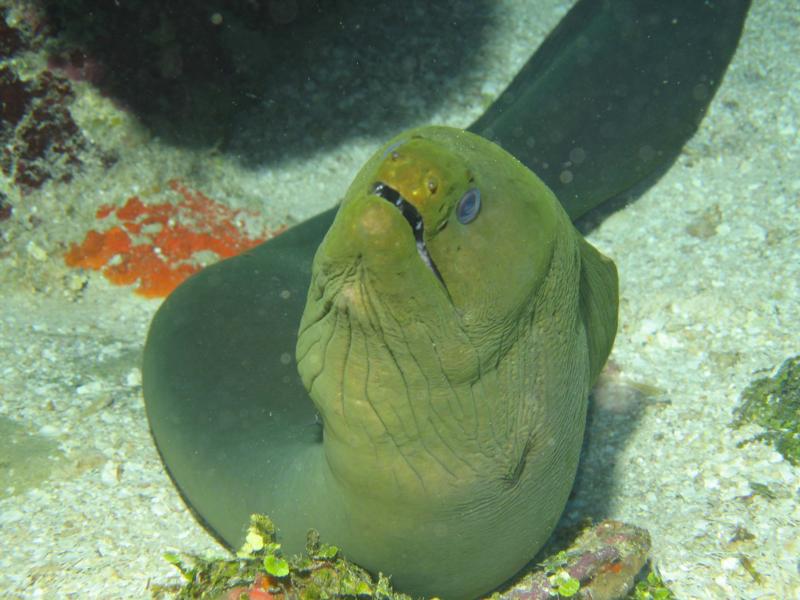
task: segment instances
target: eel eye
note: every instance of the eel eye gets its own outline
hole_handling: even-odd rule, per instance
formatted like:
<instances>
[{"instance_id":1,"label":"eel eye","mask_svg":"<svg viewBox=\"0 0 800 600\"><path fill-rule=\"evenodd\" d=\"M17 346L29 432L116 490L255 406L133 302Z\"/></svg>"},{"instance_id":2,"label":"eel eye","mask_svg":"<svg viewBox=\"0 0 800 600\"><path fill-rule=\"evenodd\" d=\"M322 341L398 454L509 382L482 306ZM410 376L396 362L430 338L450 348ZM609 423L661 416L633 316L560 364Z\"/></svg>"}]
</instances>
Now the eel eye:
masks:
<instances>
[{"instance_id":1,"label":"eel eye","mask_svg":"<svg viewBox=\"0 0 800 600\"><path fill-rule=\"evenodd\" d=\"M473 221L477 216L480 210L481 205L480 192L476 187L466 191L459 201L456 208L456 217L461 224L467 224Z\"/></svg>"}]
</instances>

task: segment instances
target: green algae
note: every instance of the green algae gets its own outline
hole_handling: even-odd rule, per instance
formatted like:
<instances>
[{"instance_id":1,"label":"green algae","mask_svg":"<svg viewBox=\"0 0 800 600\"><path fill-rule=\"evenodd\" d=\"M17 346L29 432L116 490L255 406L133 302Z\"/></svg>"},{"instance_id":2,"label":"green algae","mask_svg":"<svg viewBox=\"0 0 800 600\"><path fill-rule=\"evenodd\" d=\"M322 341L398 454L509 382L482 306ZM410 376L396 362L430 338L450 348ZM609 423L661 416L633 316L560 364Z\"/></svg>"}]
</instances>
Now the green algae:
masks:
<instances>
[{"instance_id":1,"label":"green algae","mask_svg":"<svg viewBox=\"0 0 800 600\"><path fill-rule=\"evenodd\" d=\"M765 431L740 443L739 447L755 441L763 441L771 443L780 454L793 465L800 465L800 355L785 359L773 376L761 378L751 382L742 394L740 403L735 412L734 427L740 427L748 422L762 426Z\"/></svg>"},{"instance_id":2,"label":"green algae","mask_svg":"<svg viewBox=\"0 0 800 600\"><path fill-rule=\"evenodd\" d=\"M626 598L626 600L674 600L675 596L663 581L659 573L654 570L650 570L645 577L638 581L634 588Z\"/></svg>"},{"instance_id":3,"label":"green algae","mask_svg":"<svg viewBox=\"0 0 800 600\"><path fill-rule=\"evenodd\" d=\"M381 575L376 579L364 570L341 557L338 547L320 542L319 535L313 530L309 532L305 554L300 556L284 557L276 540L276 530L271 520L263 515L252 515L245 543L233 558L207 558L195 555L165 554L165 559L178 569L184 581L182 585L166 586L154 586L152 592L153 598L175 598L179 600L243 598L251 597L266 598L296 598L300 600L316 600L359 597L365 600L411 600L409 596L392 591L388 578Z\"/></svg>"},{"instance_id":4,"label":"green algae","mask_svg":"<svg viewBox=\"0 0 800 600\"><path fill-rule=\"evenodd\" d=\"M175 598L179 600L211 599L310 600L356 599L367 600L411 600L410 596L393 591L389 579L380 573L376 579L366 571L343 558L338 547L321 542L317 531L309 531L304 555L283 557L274 524L267 516L252 514L245 542L235 556L207 558L189 554L165 554L165 559L179 571L183 579L182 585L152 586L153 598ZM672 600L674 596L646 560L651 540L645 530L620 522L607 520L597 524L586 524L566 548L552 554L505 589L490 595L491 600L521 600L527 598L593 598L600 600Z\"/></svg>"}]
</instances>

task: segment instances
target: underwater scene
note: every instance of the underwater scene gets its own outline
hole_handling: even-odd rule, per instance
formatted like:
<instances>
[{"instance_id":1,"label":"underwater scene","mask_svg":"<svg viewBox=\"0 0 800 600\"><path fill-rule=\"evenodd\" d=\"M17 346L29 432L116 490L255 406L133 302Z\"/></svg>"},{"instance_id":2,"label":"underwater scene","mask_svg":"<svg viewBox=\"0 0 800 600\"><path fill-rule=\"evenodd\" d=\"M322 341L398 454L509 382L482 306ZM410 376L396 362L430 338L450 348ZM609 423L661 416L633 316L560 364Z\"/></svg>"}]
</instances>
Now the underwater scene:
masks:
<instances>
[{"instance_id":1,"label":"underwater scene","mask_svg":"<svg viewBox=\"0 0 800 600\"><path fill-rule=\"evenodd\" d=\"M199 0L195 2L0 0L0 598L411 599L795 599L800 591L800 3L775 0L462 0L383 2L344 0Z\"/></svg>"}]
</instances>

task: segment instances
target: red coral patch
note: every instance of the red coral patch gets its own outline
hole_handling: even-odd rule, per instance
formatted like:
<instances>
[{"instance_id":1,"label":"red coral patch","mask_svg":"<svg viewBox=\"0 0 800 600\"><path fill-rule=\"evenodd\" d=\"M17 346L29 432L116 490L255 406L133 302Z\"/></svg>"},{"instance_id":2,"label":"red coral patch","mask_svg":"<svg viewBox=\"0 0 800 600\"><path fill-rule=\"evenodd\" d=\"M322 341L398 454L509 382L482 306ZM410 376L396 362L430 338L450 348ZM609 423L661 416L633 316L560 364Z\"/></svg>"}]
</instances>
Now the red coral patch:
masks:
<instances>
[{"instance_id":1,"label":"red coral patch","mask_svg":"<svg viewBox=\"0 0 800 600\"><path fill-rule=\"evenodd\" d=\"M113 220L117 223L103 232L89 231L81 244L74 244L65 255L66 265L102 271L106 278L118 285L138 284L134 292L146 297L165 297L185 279L203 267L196 255L201 252L211 252L220 258L226 258L240 253L283 231L285 226L271 233L266 231L256 237L250 237L241 230L240 225L244 213L218 203L199 192L172 180L168 185L181 199L176 203L145 204L138 196L131 196L122 207L103 205L95 214L99 221Z\"/></svg>"}]
</instances>

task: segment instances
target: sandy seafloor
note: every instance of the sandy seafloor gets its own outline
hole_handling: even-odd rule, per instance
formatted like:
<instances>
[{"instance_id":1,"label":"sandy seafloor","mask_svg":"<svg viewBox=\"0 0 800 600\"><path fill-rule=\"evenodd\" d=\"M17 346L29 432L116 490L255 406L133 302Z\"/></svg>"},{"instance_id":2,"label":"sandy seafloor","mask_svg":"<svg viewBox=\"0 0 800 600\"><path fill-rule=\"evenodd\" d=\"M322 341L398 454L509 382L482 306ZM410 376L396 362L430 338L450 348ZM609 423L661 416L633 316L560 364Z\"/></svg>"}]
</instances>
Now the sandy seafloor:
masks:
<instances>
[{"instance_id":1,"label":"sandy seafloor","mask_svg":"<svg viewBox=\"0 0 800 600\"><path fill-rule=\"evenodd\" d=\"M599 396L578 486L564 523L588 516L617 518L647 527L653 538L652 560L679 598L800 598L800 471L765 443L736 446L759 429L731 430L732 413L746 384L800 351L800 7L780 0L755 0L736 56L702 126L671 170L637 201L607 218L588 238L617 262L621 280L620 328L611 360L617 372ZM87 166L68 184L50 184L23 197L6 187L15 206L13 219L0 224L0 421L6 442L1 466L6 488L0 494L0 596L26 598L144 598L150 584L173 581L177 575L161 556L164 551L219 552L223 551L192 518L163 470L148 431L141 394L139 362L148 323L159 304L112 285L98 274L73 272L62 263L63 250L94 225L94 211L103 202L116 202L174 177L236 207L258 208L270 225L302 220L335 202L366 156L394 131L363 132L316 153L258 166L244 166L229 155L171 146L148 134L134 119L80 83L74 113L86 131L106 132L101 120L116 116L114 134L95 141L116 149L121 159L109 170ZM466 127L484 109L486 97L499 93L570 3L548 0L535 3L509 2L488 28L479 64L447 81L440 105L420 109L411 100L406 126L432 122ZM757 581L742 565L745 556L760 575ZM651 387L661 391L648 398L635 390ZM419 79L420 94L430 93L430 82ZM753 539L731 542L744 529ZM768 485L773 497L752 492Z\"/></svg>"}]
</instances>

